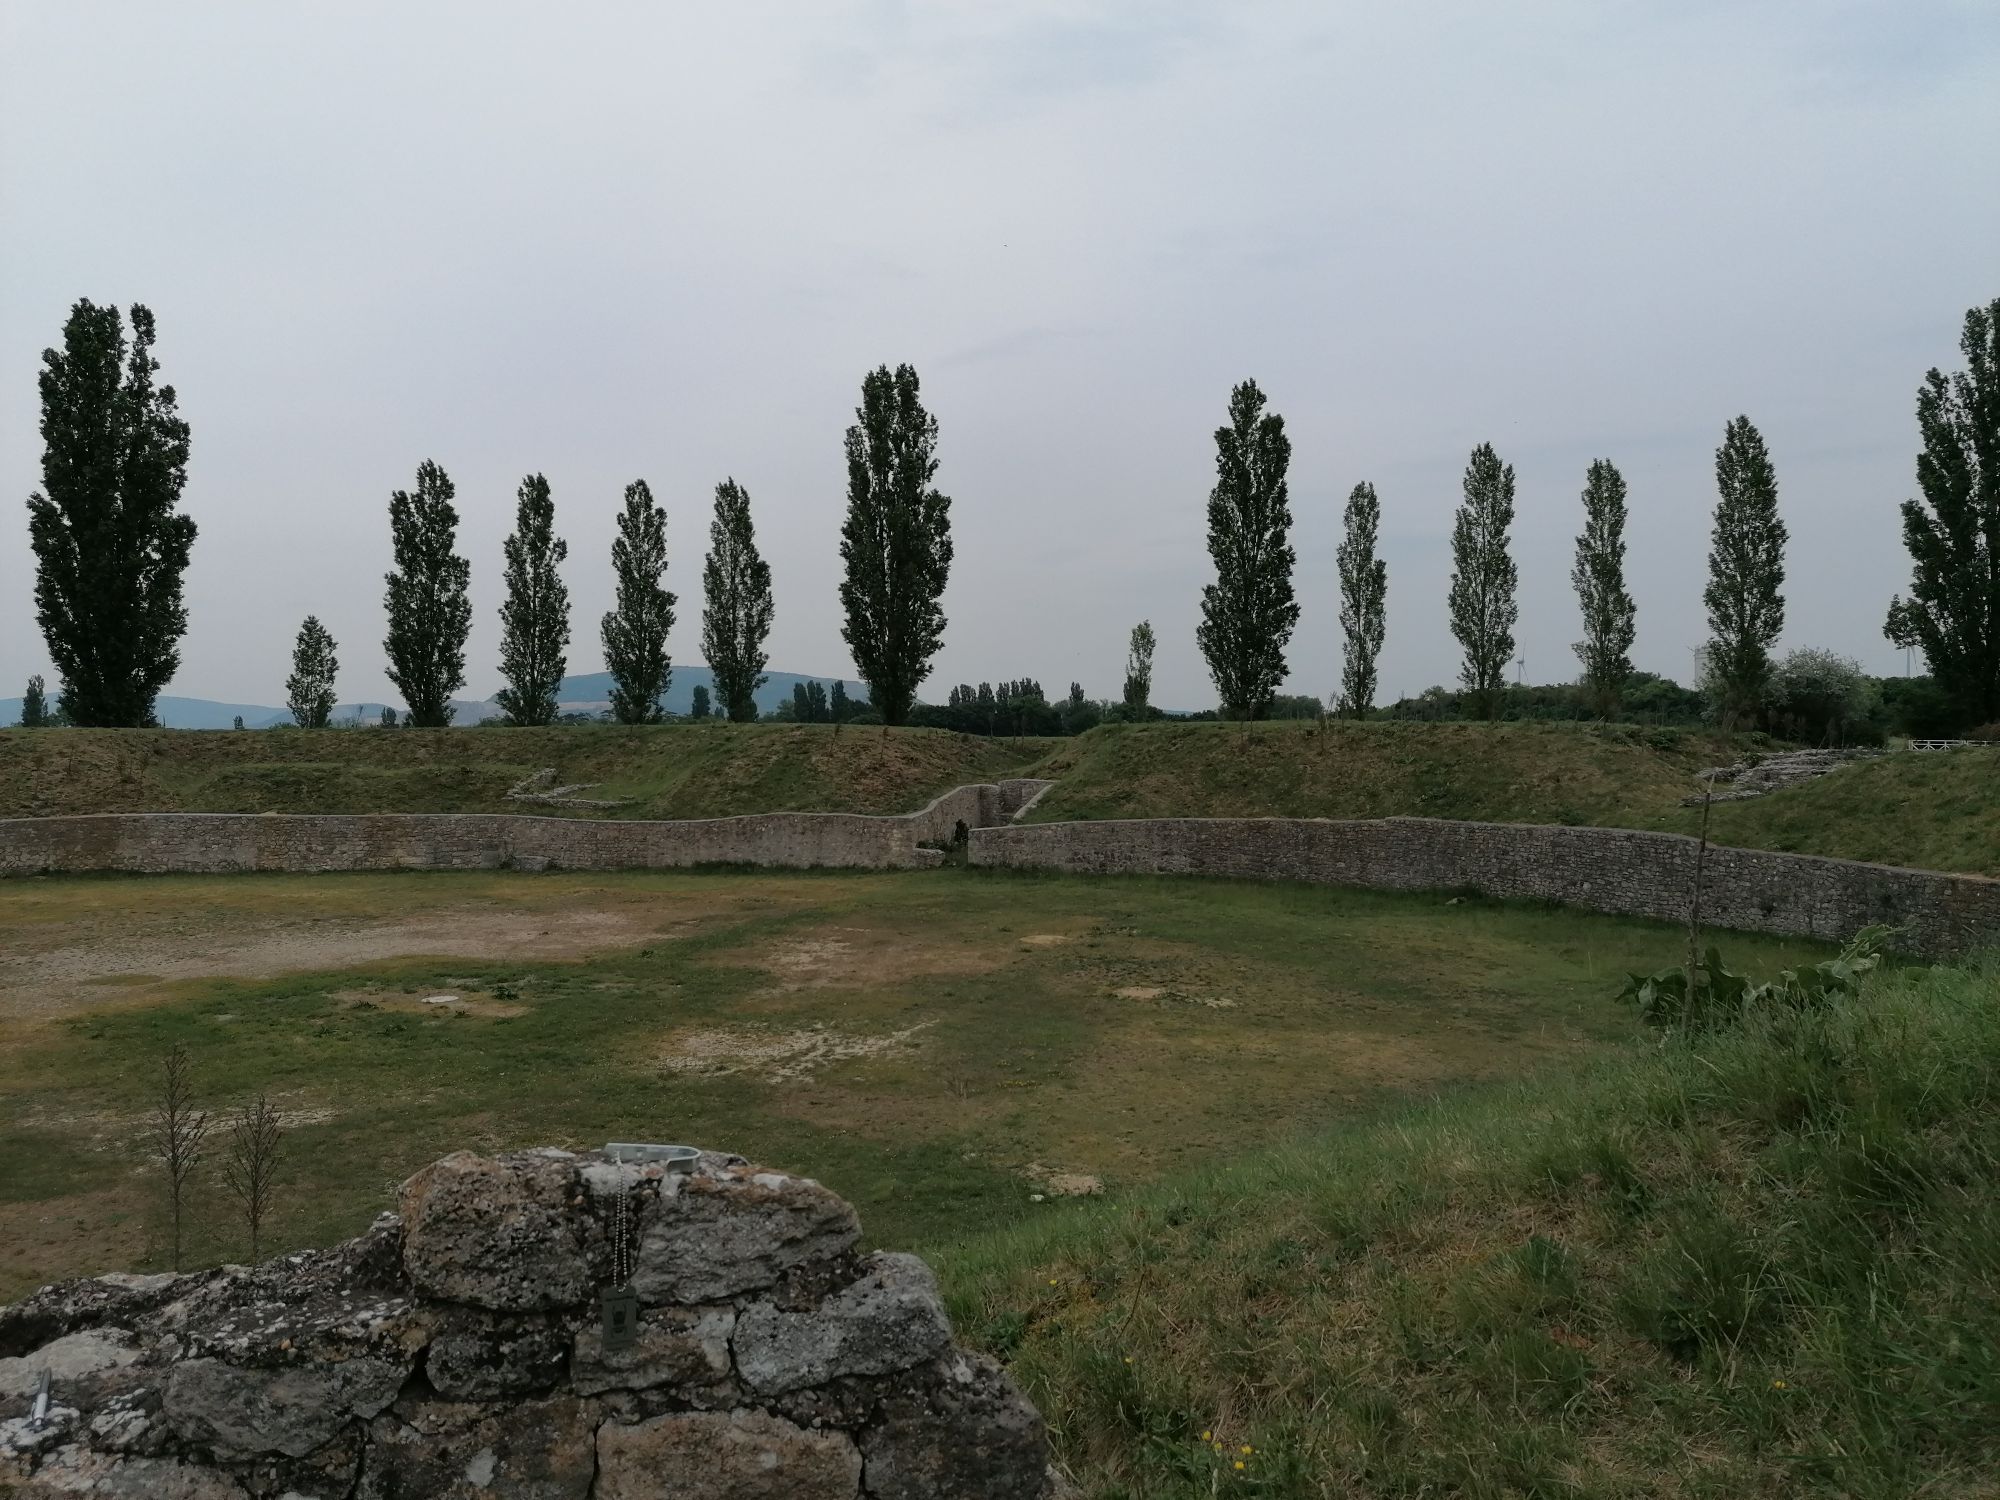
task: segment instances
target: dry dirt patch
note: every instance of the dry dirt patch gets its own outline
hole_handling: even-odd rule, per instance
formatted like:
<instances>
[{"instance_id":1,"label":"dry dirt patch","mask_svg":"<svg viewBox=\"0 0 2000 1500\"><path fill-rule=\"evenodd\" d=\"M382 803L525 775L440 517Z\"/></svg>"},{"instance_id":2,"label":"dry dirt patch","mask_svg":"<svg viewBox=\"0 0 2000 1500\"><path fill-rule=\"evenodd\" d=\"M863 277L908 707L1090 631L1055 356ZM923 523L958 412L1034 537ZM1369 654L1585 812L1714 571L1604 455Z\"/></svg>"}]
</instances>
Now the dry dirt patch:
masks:
<instances>
[{"instance_id":1,"label":"dry dirt patch","mask_svg":"<svg viewBox=\"0 0 2000 1500\"><path fill-rule=\"evenodd\" d=\"M876 986L919 978L967 976L988 972L1001 966L1003 959L971 938L930 933L919 935L884 928L829 925L796 933L785 940L721 957L717 962L764 969L776 978L778 993L830 987Z\"/></svg>"},{"instance_id":2,"label":"dry dirt patch","mask_svg":"<svg viewBox=\"0 0 2000 1500\"><path fill-rule=\"evenodd\" d=\"M1212 1009L1234 1009L1237 1001L1224 996L1190 994L1165 986L1135 985L1119 987L1111 992L1116 998L1141 1002L1161 1001L1196 1005Z\"/></svg>"},{"instance_id":3,"label":"dry dirt patch","mask_svg":"<svg viewBox=\"0 0 2000 1500\"><path fill-rule=\"evenodd\" d=\"M144 999L149 990L181 980L211 977L262 978L293 972L346 969L384 960L421 957L560 959L661 940L659 918L642 910L573 910L530 912L475 907L437 909L402 918L322 920L244 916L195 928L57 944L26 953L0 947L0 1019L44 1017Z\"/></svg>"},{"instance_id":4,"label":"dry dirt patch","mask_svg":"<svg viewBox=\"0 0 2000 1500\"><path fill-rule=\"evenodd\" d=\"M452 1015L469 1015L492 1019L502 1019L526 1014L527 1006L481 991L465 988L420 992L390 990L376 985L329 991L329 997L346 1008L373 1009L423 1015L431 1019L439 1019Z\"/></svg>"},{"instance_id":5,"label":"dry dirt patch","mask_svg":"<svg viewBox=\"0 0 2000 1500\"><path fill-rule=\"evenodd\" d=\"M1060 1197L1091 1196L1103 1193L1103 1181L1096 1175L1050 1168L1038 1162L1031 1162L1023 1170L1024 1174L1038 1185L1046 1195Z\"/></svg>"},{"instance_id":6,"label":"dry dirt patch","mask_svg":"<svg viewBox=\"0 0 2000 1500\"><path fill-rule=\"evenodd\" d=\"M922 1022L898 1031L872 1035L841 1031L823 1023L799 1029L710 1028L681 1032L671 1039L660 1054L660 1063L670 1071L708 1077L752 1073L774 1082L803 1077L831 1063L855 1059L893 1055L913 1050L915 1037L932 1023Z\"/></svg>"}]
</instances>

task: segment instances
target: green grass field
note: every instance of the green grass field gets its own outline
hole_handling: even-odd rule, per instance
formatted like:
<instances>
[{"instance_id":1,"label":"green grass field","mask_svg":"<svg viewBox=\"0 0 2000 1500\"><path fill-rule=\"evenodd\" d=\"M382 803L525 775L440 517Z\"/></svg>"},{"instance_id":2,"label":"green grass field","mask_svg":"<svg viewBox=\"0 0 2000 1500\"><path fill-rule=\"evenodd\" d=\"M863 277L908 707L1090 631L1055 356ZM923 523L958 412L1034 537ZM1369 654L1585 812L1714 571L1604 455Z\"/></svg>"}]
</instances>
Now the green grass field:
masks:
<instances>
[{"instance_id":1,"label":"green grass field","mask_svg":"<svg viewBox=\"0 0 2000 1500\"><path fill-rule=\"evenodd\" d=\"M411 1170L448 1150L688 1138L818 1176L855 1201L875 1242L932 1249L978 1229L1070 1213L1064 1194L1097 1180L1112 1195L1472 1081L1511 1078L1628 1040L1635 1024L1609 997L1626 968L1668 961L1682 940L1674 929L1550 910L1211 881L1039 877L950 869L900 874L435 875L34 880L0 885L0 1299L62 1274L160 1264L163 1218L142 1142L160 1056L176 1040L192 1054L203 1100L220 1110L266 1088L292 1120L276 1240L289 1247L355 1233ZM211 1173L204 1181L190 1247L196 1260L242 1256L241 1237ZM1767 969L1807 949L1746 939L1737 948Z\"/></svg>"},{"instance_id":2,"label":"green grass field","mask_svg":"<svg viewBox=\"0 0 2000 1500\"><path fill-rule=\"evenodd\" d=\"M938 1258L958 1328L1004 1356L1052 1422L1065 1469L1100 1500L1290 1497L1834 1497L1863 1500L1994 1495L2000 1444L2000 956L1962 968L1883 973L1825 1013L1760 1017L1723 1035L1616 1050L1512 1084L1474 1088L1306 1142L1231 1157L1134 1193L946 1248Z\"/></svg>"}]
</instances>

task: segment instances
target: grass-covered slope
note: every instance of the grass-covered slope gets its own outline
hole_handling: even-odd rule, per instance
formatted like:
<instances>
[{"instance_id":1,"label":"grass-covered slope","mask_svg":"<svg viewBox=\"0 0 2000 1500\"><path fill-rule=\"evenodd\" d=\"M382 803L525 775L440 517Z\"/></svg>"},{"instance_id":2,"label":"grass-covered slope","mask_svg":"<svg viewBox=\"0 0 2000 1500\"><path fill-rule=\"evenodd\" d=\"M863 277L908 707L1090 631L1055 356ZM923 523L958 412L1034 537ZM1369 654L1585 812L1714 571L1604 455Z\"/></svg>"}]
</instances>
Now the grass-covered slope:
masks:
<instances>
[{"instance_id":1,"label":"grass-covered slope","mask_svg":"<svg viewBox=\"0 0 2000 1500\"><path fill-rule=\"evenodd\" d=\"M1699 769L1735 759L1735 748L1719 736L1618 726L1380 722L1316 724L1292 721L1249 725L1171 724L1108 726L1071 742L1045 762L1043 773L1061 780L1035 809L1036 820L1174 816L1278 816L1363 818L1399 815L1516 822L1677 826L1678 805Z\"/></svg>"},{"instance_id":2,"label":"grass-covered slope","mask_svg":"<svg viewBox=\"0 0 2000 1500\"><path fill-rule=\"evenodd\" d=\"M1718 805L1712 809L1711 835L1726 843L1952 871L2000 875L2000 747L1979 747L1944 752L1896 753L1849 766L1798 787L1751 801ZM1687 812L1683 832L1694 830L1699 815Z\"/></svg>"},{"instance_id":3,"label":"grass-covered slope","mask_svg":"<svg viewBox=\"0 0 2000 1500\"><path fill-rule=\"evenodd\" d=\"M1061 779L1030 815L1036 820L1179 816L1426 817L1624 827L1694 834L1701 815L1681 802L1699 788L1696 773L1758 751L1750 742L1672 729L1544 724L1277 723L1248 726L1208 724L1110 726L1064 744L1038 772ZM1710 835L1720 843L2000 876L2000 750L1977 748L1943 753L1891 753L1763 798L1713 807Z\"/></svg>"},{"instance_id":4,"label":"grass-covered slope","mask_svg":"<svg viewBox=\"0 0 2000 1500\"><path fill-rule=\"evenodd\" d=\"M1882 974L1830 1012L1642 1050L1245 1159L1099 1207L1052 1206L1042 1223L967 1242L937 1257L960 1330L1002 1354L1051 1420L1063 1461L1089 1495L1157 1500L1218 1496L1878 1497L1991 1495L2000 1455L2000 966Z\"/></svg>"},{"instance_id":5,"label":"grass-covered slope","mask_svg":"<svg viewBox=\"0 0 2000 1500\"><path fill-rule=\"evenodd\" d=\"M602 783L586 797L626 799L626 805L594 816L692 818L780 810L888 813L913 810L944 789L1014 773L1038 749L1032 744L979 739L938 731L795 725L578 726L541 729L278 731L204 733L131 730L0 731L0 817L127 811L418 812L566 811L508 801L507 790L539 769L554 768L560 783Z\"/></svg>"}]
</instances>

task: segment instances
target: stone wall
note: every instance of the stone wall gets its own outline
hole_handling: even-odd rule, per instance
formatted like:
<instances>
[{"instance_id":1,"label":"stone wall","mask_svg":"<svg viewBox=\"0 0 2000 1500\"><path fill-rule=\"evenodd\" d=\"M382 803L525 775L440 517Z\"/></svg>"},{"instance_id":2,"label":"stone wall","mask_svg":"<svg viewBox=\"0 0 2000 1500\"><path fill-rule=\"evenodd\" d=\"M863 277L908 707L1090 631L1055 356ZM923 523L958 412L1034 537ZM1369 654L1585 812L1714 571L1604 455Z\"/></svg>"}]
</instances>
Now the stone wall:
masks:
<instances>
[{"instance_id":1,"label":"stone wall","mask_svg":"<svg viewBox=\"0 0 2000 1500\"><path fill-rule=\"evenodd\" d=\"M972 828L1011 817L1048 783L1018 780L954 788L914 814L888 816L812 813L775 813L707 820L594 820L507 814L288 815L284 814L116 814L0 820L0 874L301 872L415 869L544 869L611 870L729 864L784 867L909 868L937 861L920 843L949 844L960 821Z\"/></svg>"},{"instance_id":2,"label":"stone wall","mask_svg":"<svg viewBox=\"0 0 2000 1500\"><path fill-rule=\"evenodd\" d=\"M0 1312L0 1495L165 1500L471 1500L1042 1500L1053 1487L1043 1421L994 1361L956 1347L930 1270L913 1255L856 1252L859 1228L851 1207L818 1184L706 1154L687 1175L610 1164L600 1155L538 1150L489 1159L459 1152L404 1183L398 1212L348 1244L244 1267L177 1275L101 1277L49 1286ZM630 1342L607 1339L598 1297L617 1278L629 1284L638 1305ZM38 1423L33 1404L45 1372L50 1402Z\"/></svg>"},{"instance_id":3,"label":"stone wall","mask_svg":"<svg viewBox=\"0 0 2000 1500\"><path fill-rule=\"evenodd\" d=\"M969 864L1091 873L1170 873L1300 881L1385 890L1467 890L1498 898L1550 901L1606 913L1685 921L1698 843L1686 836L1622 830L1392 818L1383 820L1199 819L1100 821L983 828L970 835ZM1838 941L1875 922L1906 925L1905 947L1937 955L2000 939L2000 880L1714 845L1706 853L1703 921L1716 927Z\"/></svg>"}]
</instances>

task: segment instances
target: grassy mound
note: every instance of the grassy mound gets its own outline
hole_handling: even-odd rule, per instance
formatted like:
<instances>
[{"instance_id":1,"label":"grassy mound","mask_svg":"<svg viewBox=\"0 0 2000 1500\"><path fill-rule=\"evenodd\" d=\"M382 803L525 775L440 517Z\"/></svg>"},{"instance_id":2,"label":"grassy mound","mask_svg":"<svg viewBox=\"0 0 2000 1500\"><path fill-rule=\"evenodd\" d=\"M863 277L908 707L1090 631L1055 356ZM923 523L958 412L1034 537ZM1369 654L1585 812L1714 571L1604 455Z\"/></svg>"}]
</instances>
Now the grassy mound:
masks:
<instances>
[{"instance_id":1,"label":"grassy mound","mask_svg":"<svg viewBox=\"0 0 2000 1500\"><path fill-rule=\"evenodd\" d=\"M1061 780L1036 808L1037 820L1175 816L1275 816L1366 818L1398 815L1498 821L1678 828L1679 800L1691 790L1695 771L1735 759L1736 749L1721 736L1626 726L1377 722L1313 724L1294 721L1251 725L1169 724L1105 727L1070 743L1050 758L1043 772Z\"/></svg>"},{"instance_id":2,"label":"grassy mound","mask_svg":"<svg viewBox=\"0 0 2000 1500\"><path fill-rule=\"evenodd\" d=\"M2000 750L1983 747L1932 753L1899 753L1852 765L1803 785L1751 801L1719 805L1712 810L1711 836L1726 843L1952 871L2000 876ZM1688 814L1686 831L1693 831L1695 818Z\"/></svg>"},{"instance_id":3,"label":"grassy mound","mask_svg":"<svg viewBox=\"0 0 2000 1500\"><path fill-rule=\"evenodd\" d=\"M1446 1100L1374 1127L1350 1128L1110 1204L1053 1212L1040 1224L969 1242L938 1256L961 1330L1003 1354L1051 1419L1064 1461L1094 1496L1672 1496L1986 1494L2000 1463L2000 1172L2000 961L1872 976L1859 997L1809 1017L1768 1018L1721 1036L1649 1046L1573 1072Z\"/></svg>"},{"instance_id":4,"label":"grassy mound","mask_svg":"<svg viewBox=\"0 0 2000 1500\"><path fill-rule=\"evenodd\" d=\"M0 817L131 811L333 812L530 812L642 818L696 818L779 810L887 813L913 810L949 787L1013 774L1039 750L1036 742L994 741L937 731L819 726L713 724L499 729L208 732L89 730L0 732ZM554 768L559 783L600 783L585 797L623 800L624 806L596 813L508 801L507 790L542 768Z\"/></svg>"},{"instance_id":5,"label":"grassy mound","mask_svg":"<svg viewBox=\"0 0 2000 1500\"><path fill-rule=\"evenodd\" d=\"M1752 743L1715 734L1614 725L1418 723L1174 724L1107 727L1062 745L1039 770L1060 780L1031 815L1036 821L1169 816L1423 817L1617 827L1695 833L1700 815L1681 800L1698 789L1695 773L1757 751ZM1937 754L1889 754L1760 799L1714 806L1710 835L1720 843L2000 876L2000 751L1972 749Z\"/></svg>"}]
</instances>

